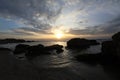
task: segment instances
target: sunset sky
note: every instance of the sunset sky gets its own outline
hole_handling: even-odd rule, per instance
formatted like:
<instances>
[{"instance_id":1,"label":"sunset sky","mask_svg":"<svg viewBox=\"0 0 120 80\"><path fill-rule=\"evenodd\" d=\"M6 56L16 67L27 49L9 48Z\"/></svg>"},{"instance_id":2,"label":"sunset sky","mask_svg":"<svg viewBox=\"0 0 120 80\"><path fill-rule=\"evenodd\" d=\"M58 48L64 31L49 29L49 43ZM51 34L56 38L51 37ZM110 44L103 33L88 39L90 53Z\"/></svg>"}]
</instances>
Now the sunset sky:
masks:
<instances>
[{"instance_id":1,"label":"sunset sky","mask_svg":"<svg viewBox=\"0 0 120 80\"><path fill-rule=\"evenodd\" d=\"M60 39L62 40L71 38L75 37L86 38L108 38L115 33L119 31L120 31L120 0L0 0L0 38L20 38L24 39L41 40L41 39L46 40L55 40Z\"/></svg>"}]
</instances>

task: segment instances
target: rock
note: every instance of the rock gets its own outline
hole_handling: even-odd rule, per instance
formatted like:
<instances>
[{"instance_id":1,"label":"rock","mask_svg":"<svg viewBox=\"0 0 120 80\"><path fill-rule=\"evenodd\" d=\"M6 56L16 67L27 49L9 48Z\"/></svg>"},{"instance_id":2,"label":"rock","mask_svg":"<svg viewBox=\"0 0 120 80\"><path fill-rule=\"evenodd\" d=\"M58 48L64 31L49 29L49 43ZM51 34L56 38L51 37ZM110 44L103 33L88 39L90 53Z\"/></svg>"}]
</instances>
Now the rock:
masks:
<instances>
[{"instance_id":1,"label":"rock","mask_svg":"<svg viewBox=\"0 0 120 80\"><path fill-rule=\"evenodd\" d=\"M78 38L74 38L68 41L67 42L67 48L72 49L84 49L88 48L92 45L95 45L100 44L95 40L90 40Z\"/></svg>"},{"instance_id":2,"label":"rock","mask_svg":"<svg viewBox=\"0 0 120 80\"><path fill-rule=\"evenodd\" d=\"M118 42L120 43L120 32L117 33L112 36L113 41Z\"/></svg>"},{"instance_id":3,"label":"rock","mask_svg":"<svg viewBox=\"0 0 120 80\"><path fill-rule=\"evenodd\" d=\"M30 45L22 44L18 44L15 49L14 52L14 54L17 54L26 53L29 46Z\"/></svg>"},{"instance_id":4,"label":"rock","mask_svg":"<svg viewBox=\"0 0 120 80\"><path fill-rule=\"evenodd\" d=\"M13 43L19 43L30 42L34 42L32 41L27 41L23 39L16 39L12 38L8 38L6 39L0 39L0 44L4 44Z\"/></svg>"},{"instance_id":5,"label":"rock","mask_svg":"<svg viewBox=\"0 0 120 80\"><path fill-rule=\"evenodd\" d=\"M30 59L31 58L33 58L42 54L45 54L45 49L43 45L42 44L38 44L40 45L30 46L28 47L27 52L25 55L26 57Z\"/></svg>"},{"instance_id":6,"label":"rock","mask_svg":"<svg viewBox=\"0 0 120 80\"><path fill-rule=\"evenodd\" d=\"M64 47L61 45L56 44L51 46L47 46L46 45L45 50L49 51L54 50L62 49Z\"/></svg>"},{"instance_id":7,"label":"rock","mask_svg":"<svg viewBox=\"0 0 120 80\"><path fill-rule=\"evenodd\" d=\"M119 65L120 63L120 32L119 32L114 35L112 37L113 40L109 41L106 41L102 42L102 46L101 50L102 52L98 54L85 54L77 56L76 59L79 61L81 61L89 63L93 63L97 64L95 63L105 65L107 64L108 66L108 64L111 65L112 64L113 65L117 65L115 64ZM96 41L91 41L90 43L94 45L95 43L96 45Z\"/></svg>"},{"instance_id":8,"label":"rock","mask_svg":"<svg viewBox=\"0 0 120 80\"><path fill-rule=\"evenodd\" d=\"M114 55L116 52L117 44L112 41L105 41L103 42L102 43L102 53L106 54L107 55Z\"/></svg>"},{"instance_id":9,"label":"rock","mask_svg":"<svg viewBox=\"0 0 120 80\"><path fill-rule=\"evenodd\" d=\"M95 40L89 40L90 45L99 45L100 43Z\"/></svg>"},{"instance_id":10,"label":"rock","mask_svg":"<svg viewBox=\"0 0 120 80\"><path fill-rule=\"evenodd\" d=\"M60 53L64 51L62 48L64 47L61 45L56 44L54 45L45 47L46 52L47 51L51 51L56 50L56 53Z\"/></svg>"},{"instance_id":11,"label":"rock","mask_svg":"<svg viewBox=\"0 0 120 80\"><path fill-rule=\"evenodd\" d=\"M109 41L106 41L102 42L102 48L101 49L102 53L101 53L104 58L104 62L105 61L108 63L114 63L118 62L119 64L120 58L120 32L119 32L114 35L112 37L113 40Z\"/></svg>"},{"instance_id":12,"label":"rock","mask_svg":"<svg viewBox=\"0 0 120 80\"><path fill-rule=\"evenodd\" d=\"M11 49L7 48L0 47L0 51L13 51Z\"/></svg>"},{"instance_id":13,"label":"rock","mask_svg":"<svg viewBox=\"0 0 120 80\"><path fill-rule=\"evenodd\" d=\"M75 38L72 39L67 42L67 48L73 49L76 48L84 49L89 47L90 45L89 46L89 41L85 39Z\"/></svg>"}]
</instances>

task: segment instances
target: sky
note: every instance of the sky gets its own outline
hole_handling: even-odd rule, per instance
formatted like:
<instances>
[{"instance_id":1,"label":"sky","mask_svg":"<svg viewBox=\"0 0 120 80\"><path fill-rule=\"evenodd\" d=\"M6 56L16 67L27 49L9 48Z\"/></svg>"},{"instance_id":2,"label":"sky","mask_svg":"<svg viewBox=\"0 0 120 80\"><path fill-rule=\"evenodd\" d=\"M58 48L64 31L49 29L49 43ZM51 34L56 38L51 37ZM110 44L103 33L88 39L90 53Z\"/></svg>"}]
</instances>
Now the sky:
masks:
<instances>
[{"instance_id":1,"label":"sky","mask_svg":"<svg viewBox=\"0 0 120 80\"><path fill-rule=\"evenodd\" d=\"M108 38L110 37L117 32L120 31L120 0L0 0L0 38L20 38L24 39L41 40L57 40L58 38L61 39L57 36L61 36L61 35L58 34L62 34L61 41L62 40L64 40L76 37L83 38L94 38L99 39L104 38Z\"/></svg>"}]
</instances>

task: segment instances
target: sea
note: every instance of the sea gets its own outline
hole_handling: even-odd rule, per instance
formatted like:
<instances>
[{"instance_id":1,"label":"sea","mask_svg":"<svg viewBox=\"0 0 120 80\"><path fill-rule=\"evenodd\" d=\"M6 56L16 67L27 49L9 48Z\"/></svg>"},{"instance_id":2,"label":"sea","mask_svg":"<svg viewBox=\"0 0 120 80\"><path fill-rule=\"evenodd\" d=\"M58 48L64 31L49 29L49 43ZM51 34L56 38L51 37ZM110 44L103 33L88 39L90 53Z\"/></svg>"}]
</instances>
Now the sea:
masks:
<instances>
[{"instance_id":1,"label":"sea","mask_svg":"<svg viewBox=\"0 0 120 80\"><path fill-rule=\"evenodd\" d=\"M70 80L119 80L119 76L117 76L118 74L116 69L111 66L104 66L99 64L93 65L94 64L89 64L82 62L77 61L75 58L75 56L82 54L97 54L101 52L101 45L98 45L92 46L89 48L82 51L76 50L69 50L65 48L66 46L66 42L60 42L58 41L54 42L50 41L52 42L46 42L40 41L42 42L30 42L20 43L23 44L27 44L32 46L33 45L43 44L44 46L48 46L56 44L63 45L64 47L64 52L63 52L59 54L57 54L53 52L53 54L48 55L44 55L38 56L32 60L30 61L33 65L39 69L49 69L47 70L55 69L51 71L49 71L49 74L55 78L55 75L59 75L64 76L63 80L67 80L67 79L66 77L74 78ZM18 45L18 43L10 43L8 44L1 44L0 47L10 48L10 49L14 50L16 45ZM23 60L25 59L25 56L23 55L19 55L16 57L24 57L22 58L20 59ZM56 76L56 80L59 80L58 76L57 78ZM80 77L81 79L78 78ZM54 73L56 74L53 74Z\"/></svg>"}]
</instances>

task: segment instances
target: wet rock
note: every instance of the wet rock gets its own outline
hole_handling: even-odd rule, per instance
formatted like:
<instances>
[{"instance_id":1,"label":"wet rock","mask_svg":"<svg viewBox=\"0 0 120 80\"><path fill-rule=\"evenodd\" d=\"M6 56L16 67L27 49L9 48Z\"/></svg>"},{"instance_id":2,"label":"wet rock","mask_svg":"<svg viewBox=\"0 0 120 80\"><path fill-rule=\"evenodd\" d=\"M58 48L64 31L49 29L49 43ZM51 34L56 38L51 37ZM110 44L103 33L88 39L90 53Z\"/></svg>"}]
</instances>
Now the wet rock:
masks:
<instances>
[{"instance_id":1,"label":"wet rock","mask_svg":"<svg viewBox=\"0 0 120 80\"><path fill-rule=\"evenodd\" d=\"M111 55L115 53L116 53L117 44L112 41L104 41L102 44L102 50L101 48L102 52L103 53L109 55Z\"/></svg>"},{"instance_id":2,"label":"wet rock","mask_svg":"<svg viewBox=\"0 0 120 80\"><path fill-rule=\"evenodd\" d=\"M106 56L110 55L112 56L119 57L120 58L119 54L120 56L120 32L117 33L112 36L112 39L114 40L110 41L104 41L102 44L102 51L103 55L108 55Z\"/></svg>"},{"instance_id":3,"label":"wet rock","mask_svg":"<svg viewBox=\"0 0 120 80\"><path fill-rule=\"evenodd\" d=\"M61 45L56 44L51 46L46 46L45 49L47 51L58 50L58 52L62 50L63 46Z\"/></svg>"},{"instance_id":4,"label":"wet rock","mask_svg":"<svg viewBox=\"0 0 120 80\"><path fill-rule=\"evenodd\" d=\"M120 43L120 32L117 33L112 36L113 41L118 42Z\"/></svg>"},{"instance_id":5,"label":"wet rock","mask_svg":"<svg viewBox=\"0 0 120 80\"><path fill-rule=\"evenodd\" d=\"M92 45L99 45L100 43L95 40L89 40L89 44Z\"/></svg>"},{"instance_id":6,"label":"wet rock","mask_svg":"<svg viewBox=\"0 0 120 80\"><path fill-rule=\"evenodd\" d=\"M106 41L102 42L102 44L101 53L97 54L87 54L79 55L75 58L79 61L81 61L89 63L96 63L94 64L98 63L96 64L109 65L117 65L115 64L119 65L120 63L120 32L119 32L114 35L112 37L113 40L109 41Z\"/></svg>"},{"instance_id":7,"label":"wet rock","mask_svg":"<svg viewBox=\"0 0 120 80\"><path fill-rule=\"evenodd\" d=\"M45 49L43 45L41 44L33 46L29 46L25 55L27 58L33 58L42 54L45 54Z\"/></svg>"},{"instance_id":8,"label":"wet rock","mask_svg":"<svg viewBox=\"0 0 120 80\"><path fill-rule=\"evenodd\" d=\"M15 49L14 52L14 54L17 54L26 53L29 46L30 45L22 44L18 44Z\"/></svg>"},{"instance_id":9,"label":"wet rock","mask_svg":"<svg viewBox=\"0 0 120 80\"><path fill-rule=\"evenodd\" d=\"M11 49L7 48L0 47L0 51L13 51Z\"/></svg>"}]
</instances>

